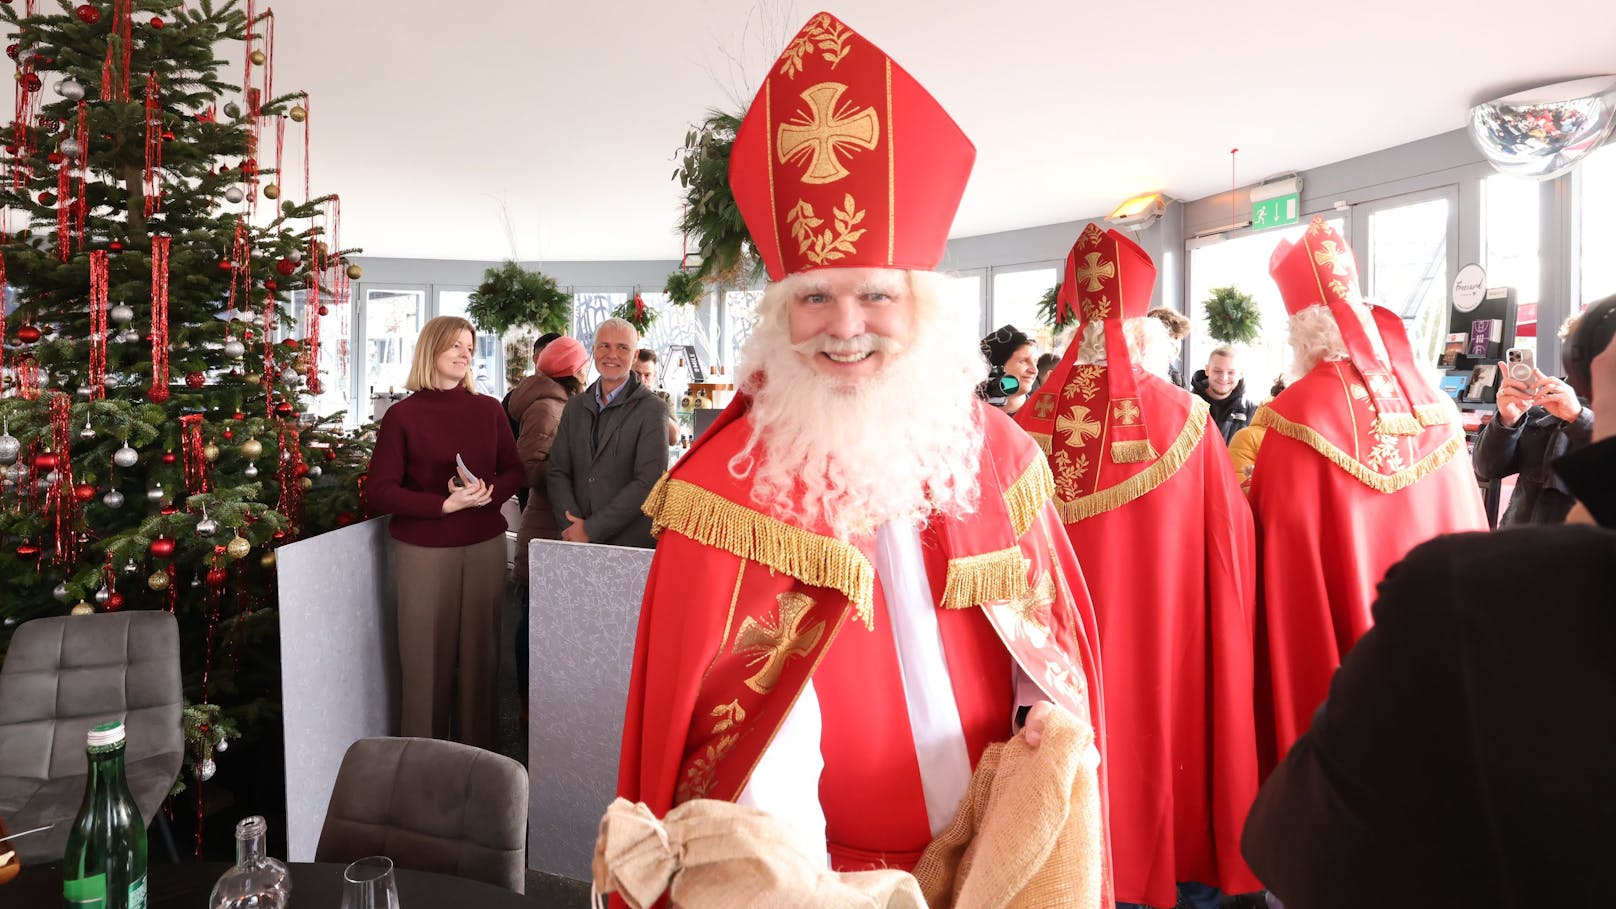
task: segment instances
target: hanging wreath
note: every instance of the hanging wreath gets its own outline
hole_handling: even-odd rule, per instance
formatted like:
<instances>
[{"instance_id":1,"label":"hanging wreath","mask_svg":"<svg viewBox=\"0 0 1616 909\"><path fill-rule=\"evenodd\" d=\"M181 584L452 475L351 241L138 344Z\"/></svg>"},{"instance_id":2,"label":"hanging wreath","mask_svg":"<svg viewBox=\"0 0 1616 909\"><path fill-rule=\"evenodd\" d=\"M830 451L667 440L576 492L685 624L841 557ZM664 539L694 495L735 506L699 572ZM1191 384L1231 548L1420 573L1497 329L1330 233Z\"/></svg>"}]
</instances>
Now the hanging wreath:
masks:
<instances>
[{"instance_id":1,"label":"hanging wreath","mask_svg":"<svg viewBox=\"0 0 1616 909\"><path fill-rule=\"evenodd\" d=\"M500 266L486 270L481 285L469 296L467 316L481 331L502 335L512 328L530 327L542 332L566 333L570 328L572 296L560 288L553 278L536 271L528 271L515 261L507 261Z\"/></svg>"},{"instance_id":2,"label":"hanging wreath","mask_svg":"<svg viewBox=\"0 0 1616 909\"><path fill-rule=\"evenodd\" d=\"M1077 322L1075 309L1069 307L1063 318L1059 313L1058 302L1061 285L1059 281L1055 286L1048 290L1040 300L1038 304L1038 311L1043 324L1050 326L1056 335Z\"/></svg>"},{"instance_id":3,"label":"hanging wreath","mask_svg":"<svg viewBox=\"0 0 1616 909\"><path fill-rule=\"evenodd\" d=\"M1225 344L1249 344L1259 339L1261 323L1261 309L1252 296L1244 293L1232 286L1214 288L1202 305L1205 310L1208 332L1213 339Z\"/></svg>"},{"instance_id":4,"label":"hanging wreath","mask_svg":"<svg viewBox=\"0 0 1616 909\"><path fill-rule=\"evenodd\" d=\"M750 284L761 272L761 262L729 185L729 161L741 116L709 109L707 117L688 132L679 154L679 165L672 175L685 191L685 204L679 227L681 232L692 239L703 261L692 274L703 280L735 284Z\"/></svg>"},{"instance_id":5,"label":"hanging wreath","mask_svg":"<svg viewBox=\"0 0 1616 909\"><path fill-rule=\"evenodd\" d=\"M705 285L700 275L694 272L676 271L669 275L663 289L671 304L688 306L698 304L705 295Z\"/></svg>"},{"instance_id":6,"label":"hanging wreath","mask_svg":"<svg viewBox=\"0 0 1616 909\"><path fill-rule=\"evenodd\" d=\"M635 293L631 299L614 310L613 317L622 319L630 323L642 337L647 333L658 317L658 312L645 304L642 297L639 293Z\"/></svg>"}]
</instances>

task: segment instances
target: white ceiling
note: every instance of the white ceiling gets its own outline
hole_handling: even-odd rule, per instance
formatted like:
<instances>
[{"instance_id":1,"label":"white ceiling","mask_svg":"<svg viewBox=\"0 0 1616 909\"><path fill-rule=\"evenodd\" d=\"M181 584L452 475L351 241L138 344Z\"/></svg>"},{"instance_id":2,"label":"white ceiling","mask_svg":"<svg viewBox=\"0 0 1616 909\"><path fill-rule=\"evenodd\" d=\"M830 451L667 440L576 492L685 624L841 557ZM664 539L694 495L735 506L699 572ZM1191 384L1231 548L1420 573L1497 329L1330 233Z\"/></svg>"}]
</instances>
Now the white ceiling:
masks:
<instances>
[{"instance_id":1,"label":"white ceiling","mask_svg":"<svg viewBox=\"0 0 1616 909\"><path fill-rule=\"evenodd\" d=\"M1616 2L1572 0L1536 7L1509 0L1365 0L1336 4L1267 1L1135 0L1122 3L1046 0L830 0L825 7L888 52L936 96L978 146L977 164L954 227L956 237L1094 216L1135 192L1157 189L1189 201L1229 187L1231 147L1239 147L1239 182L1328 163L1460 127L1469 104L1513 89L1616 70ZM674 156L690 121L751 91L791 34L818 7L788 0L458 0L277 0L276 88L310 90L315 190L342 194L344 245L362 245L367 255L471 259L670 259L680 254Z\"/></svg>"}]
</instances>

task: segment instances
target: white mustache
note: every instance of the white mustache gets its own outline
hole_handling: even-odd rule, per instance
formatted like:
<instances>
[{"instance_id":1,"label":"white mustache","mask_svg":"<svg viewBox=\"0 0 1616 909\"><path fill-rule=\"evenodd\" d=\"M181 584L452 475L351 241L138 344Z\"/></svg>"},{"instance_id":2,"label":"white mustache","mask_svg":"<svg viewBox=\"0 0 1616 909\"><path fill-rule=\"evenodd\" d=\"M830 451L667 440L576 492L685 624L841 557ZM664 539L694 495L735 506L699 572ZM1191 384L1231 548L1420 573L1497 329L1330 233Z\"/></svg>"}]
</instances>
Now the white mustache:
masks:
<instances>
[{"instance_id":1,"label":"white mustache","mask_svg":"<svg viewBox=\"0 0 1616 909\"><path fill-rule=\"evenodd\" d=\"M890 337L874 334L862 334L851 338L839 339L824 335L818 335L792 346L792 351L805 356L811 356L822 353L845 357L879 352L886 353L898 353L903 349L902 345Z\"/></svg>"}]
</instances>

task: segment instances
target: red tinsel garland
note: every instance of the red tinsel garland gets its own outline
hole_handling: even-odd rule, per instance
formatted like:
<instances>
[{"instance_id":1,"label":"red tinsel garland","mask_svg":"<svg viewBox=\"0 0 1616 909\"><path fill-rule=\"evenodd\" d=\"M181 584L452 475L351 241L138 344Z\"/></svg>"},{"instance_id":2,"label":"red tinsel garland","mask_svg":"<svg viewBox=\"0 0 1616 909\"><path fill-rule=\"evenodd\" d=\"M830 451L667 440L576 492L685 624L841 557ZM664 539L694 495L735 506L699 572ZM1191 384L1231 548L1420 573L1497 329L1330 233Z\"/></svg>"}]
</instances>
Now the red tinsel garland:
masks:
<instances>
[{"instance_id":1,"label":"red tinsel garland","mask_svg":"<svg viewBox=\"0 0 1616 909\"><path fill-rule=\"evenodd\" d=\"M40 393L40 370L36 358L30 353L23 353L16 362L15 373L19 397L28 400L37 399Z\"/></svg>"},{"instance_id":2,"label":"red tinsel garland","mask_svg":"<svg viewBox=\"0 0 1616 909\"><path fill-rule=\"evenodd\" d=\"M242 292L242 305L238 306L238 286L249 272L250 245L248 241L245 217L238 216L234 232L228 263L231 269L231 282L227 304L227 321L234 321L237 309L247 310L246 288Z\"/></svg>"},{"instance_id":3,"label":"red tinsel garland","mask_svg":"<svg viewBox=\"0 0 1616 909\"><path fill-rule=\"evenodd\" d=\"M79 553L78 539L73 529L77 506L71 460L71 398L64 393L54 392L49 400L51 447L55 462L46 471L54 470L58 478L46 492L45 512L51 522L55 552L51 561L57 565L76 563Z\"/></svg>"},{"instance_id":4,"label":"red tinsel garland","mask_svg":"<svg viewBox=\"0 0 1616 909\"><path fill-rule=\"evenodd\" d=\"M70 257L72 244L71 223L71 161L64 159L59 167L56 200L57 205L58 225L56 239L59 262L66 263Z\"/></svg>"},{"instance_id":5,"label":"red tinsel garland","mask_svg":"<svg viewBox=\"0 0 1616 909\"><path fill-rule=\"evenodd\" d=\"M289 420L283 423L280 433L281 456L277 478L280 488L277 510L286 520L287 524L285 532L289 541L297 539L300 533L304 500L304 491L299 480L299 468L303 463L299 432L294 421Z\"/></svg>"},{"instance_id":6,"label":"red tinsel garland","mask_svg":"<svg viewBox=\"0 0 1616 909\"><path fill-rule=\"evenodd\" d=\"M160 171L162 167L163 133L164 128L160 98L160 87L156 72L152 71L148 76L144 101L145 119L145 153L143 173L145 214L148 218L161 209Z\"/></svg>"},{"instance_id":7,"label":"red tinsel garland","mask_svg":"<svg viewBox=\"0 0 1616 909\"><path fill-rule=\"evenodd\" d=\"M132 22L133 0L113 0L113 20L101 77L101 100L128 101L132 50Z\"/></svg>"},{"instance_id":8,"label":"red tinsel garland","mask_svg":"<svg viewBox=\"0 0 1616 909\"><path fill-rule=\"evenodd\" d=\"M148 399L155 403L162 403L169 398L169 325L168 313L170 236L159 235L152 238L152 268L151 281L152 383L147 392Z\"/></svg>"},{"instance_id":9,"label":"red tinsel garland","mask_svg":"<svg viewBox=\"0 0 1616 909\"><path fill-rule=\"evenodd\" d=\"M3 302L9 291L9 282L6 275L6 267L3 253L0 253L0 376L5 375L5 347L4 340L6 336L5 306ZM0 397L4 397L5 391L2 384L0 387Z\"/></svg>"},{"instance_id":10,"label":"red tinsel garland","mask_svg":"<svg viewBox=\"0 0 1616 909\"><path fill-rule=\"evenodd\" d=\"M77 187L74 205L72 206L74 239L77 249L84 249L85 226L88 206L86 187L88 168L89 140L87 101L80 100L77 106L77 126L76 133L79 149L77 164Z\"/></svg>"},{"instance_id":11,"label":"red tinsel garland","mask_svg":"<svg viewBox=\"0 0 1616 909\"><path fill-rule=\"evenodd\" d=\"M207 470L207 460L203 452L205 445L201 430L203 414L186 414L181 417L180 421L182 429L182 451L187 492L193 495L210 491L210 486Z\"/></svg>"},{"instance_id":12,"label":"red tinsel garland","mask_svg":"<svg viewBox=\"0 0 1616 909\"><path fill-rule=\"evenodd\" d=\"M311 191L310 142L310 133L312 117L312 109L308 92L303 92L302 96L305 115L303 124L304 132L304 150L303 159L304 181L304 199L305 205L312 198Z\"/></svg>"},{"instance_id":13,"label":"red tinsel garland","mask_svg":"<svg viewBox=\"0 0 1616 909\"><path fill-rule=\"evenodd\" d=\"M90 401L104 398L106 390L104 382L106 374L108 334L109 278L109 253L105 250L95 250L90 253L90 349L87 388Z\"/></svg>"}]
</instances>

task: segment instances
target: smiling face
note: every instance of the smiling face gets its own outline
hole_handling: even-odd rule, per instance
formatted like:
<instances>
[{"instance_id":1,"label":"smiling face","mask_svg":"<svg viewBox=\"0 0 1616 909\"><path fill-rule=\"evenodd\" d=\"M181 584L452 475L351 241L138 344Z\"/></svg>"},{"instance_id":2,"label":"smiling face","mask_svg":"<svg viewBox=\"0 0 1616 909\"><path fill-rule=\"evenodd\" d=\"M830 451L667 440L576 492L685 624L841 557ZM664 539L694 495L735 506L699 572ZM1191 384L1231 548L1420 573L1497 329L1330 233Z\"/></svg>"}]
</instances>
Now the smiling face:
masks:
<instances>
[{"instance_id":1,"label":"smiling face","mask_svg":"<svg viewBox=\"0 0 1616 909\"><path fill-rule=\"evenodd\" d=\"M1025 393L1031 390L1037 376L1037 347L1033 344L1026 344L1016 350L1005 364L1005 374L1016 378L1020 383L1019 393Z\"/></svg>"},{"instance_id":2,"label":"smiling face","mask_svg":"<svg viewBox=\"0 0 1616 909\"><path fill-rule=\"evenodd\" d=\"M855 384L880 374L896 354L909 346L914 336L915 302L906 277L901 271L869 268L817 270L809 274L786 303L790 340L795 352L817 373L838 383Z\"/></svg>"},{"instance_id":3,"label":"smiling face","mask_svg":"<svg viewBox=\"0 0 1616 909\"><path fill-rule=\"evenodd\" d=\"M1213 354L1209 359L1205 370L1208 382L1208 391L1213 398L1221 400L1229 395L1239 383L1243 375L1235 358L1219 354Z\"/></svg>"},{"instance_id":4,"label":"smiling face","mask_svg":"<svg viewBox=\"0 0 1616 909\"><path fill-rule=\"evenodd\" d=\"M440 389L450 389L462 383L467 372L471 366L475 343L471 332L462 330L453 336L451 343L437 354L434 361L436 387Z\"/></svg>"},{"instance_id":5,"label":"smiling face","mask_svg":"<svg viewBox=\"0 0 1616 909\"><path fill-rule=\"evenodd\" d=\"M638 339L631 330L626 330L615 325L606 324L602 326L596 335L593 352L595 368L607 385L614 387L625 379L635 361Z\"/></svg>"}]
</instances>

